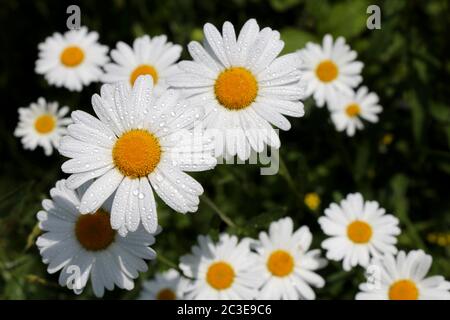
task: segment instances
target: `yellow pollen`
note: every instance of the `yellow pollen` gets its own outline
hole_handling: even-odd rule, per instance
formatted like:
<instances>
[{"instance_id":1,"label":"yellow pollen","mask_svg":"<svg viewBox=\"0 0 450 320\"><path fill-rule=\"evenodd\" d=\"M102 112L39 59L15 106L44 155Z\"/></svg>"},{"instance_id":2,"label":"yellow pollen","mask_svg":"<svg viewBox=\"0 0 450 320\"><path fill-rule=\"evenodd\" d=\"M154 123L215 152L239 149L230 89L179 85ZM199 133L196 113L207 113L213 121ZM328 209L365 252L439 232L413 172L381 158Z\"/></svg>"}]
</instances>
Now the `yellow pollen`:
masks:
<instances>
[{"instance_id":1,"label":"yellow pollen","mask_svg":"<svg viewBox=\"0 0 450 320\"><path fill-rule=\"evenodd\" d=\"M131 85L134 85L134 83L139 76L144 75L148 75L152 76L154 84L156 85L158 81L158 73L154 67L150 65L143 64L135 68L130 77L130 81Z\"/></svg>"},{"instance_id":2,"label":"yellow pollen","mask_svg":"<svg viewBox=\"0 0 450 320\"><path fill-rule=\"evenodd\" d=\"M116 232L111 228L110 221L110 215L101 209L96 212L97 213L80 215L75 225L75 235L80 244L88 251L98 251L106 249L114 240Z\"/></svg>"},{"instance_id":3,"label":"yellow pollen","mask_svg":"<svg viewBox=\"0 0 450 320\"><path fill-rule=\"evenodd\" d=\"M218 290L223 290L229 288L232 284L234 282L235 274L234 270L232 266L226 262L221 261L213 263L209 268L207 272L206 279L209 285Z\"/></svg>"},{"instance_id":4,"label":"yellow pollen","mask_svg":"<svg viewBox=\"0 0 450 320\"><path fill-rule=\"evenodd\" d=\"M389 291L389 299L392 300L417 300L419 295L419 291L416 285L413 281L406 279L402 279L404 280L399 280L395 282L390 286Z\"/></svg>"},{"instance_id":5,"label":"yellow pollen","mask_svg":"<svg viewBox=\"0 0 450 320\"><path fill-rule=\"evenodd\" d=\"M294 268L294 259L291 254L283 250L275 250L269 257L267 263L267 267L274 276L283 277L287 276L293 272Z\"/></svg>"},{"instance_id":6,"label":"yellow pollen","mask_svg":"<svg viewBox=\"0 0 450 320\"><path fill-rule=\"evenodd\" d=\"M215 82L214 88L216 97L220 104L226 108L232 110L239 110L247 107L254 102L258 92L258 85L255 77L250 71L242 67L231 67L231 68L224 70L218 77Z\"/></svg>"},{"instance_id":7,"label":"yellow pollen","mask_svg":"<svg viewBox=\"0 0 450 320\"><path fill-rule=\"evenodd\" d=\"M65 65L67 67L75 67L79 65L84 59L84 53L82 49L76 46L69 46L63 50L60 57L61 61L61 63Z\"/></svg>"},{"instance_id":8,"label":"yellow pollen","mask_svg":"<svg viewBox=\"0 0 450 320\"><path fill-rule=\"evenodd\" d=\"M355 103L351 103L353 104L349 104L346 108L345 111L347 115L348 116L352 118L358 116L360 114L361 110L359 105Z\"/></svg>"},{"instance_id":9,"label":"yellow pollen","mask_svg":"<svg viewBox=\"0 0 450 320\"><path fill-rule=\"evenodd\" d=\"M51 132L55 129L56 125L56 121L54 116L47 114L43 114L36 119L34 124L35 128L36 131L41 134L47 134Z\"/></svg>"},{"instance_id":10,"label":"yellow pollen","mask_svg":"<svg viewBox=\"0 0 450 320\"><path fill-rule=\"evenodd\" d=\"M158 292L157 296L156 297L157 300L176 300L176 294L173 292L174 291L168 288L165 288Z\"/></svg>"},{"instance_id":11,"label":"yellow pollen","mask_svg":"<svg viewBox=\"0 0 450 320\"><path fill-rule=\"evenodd\" d=\"M136 129L124 133L117 141L113 149L113 159L116 166L121 172L125 176L133 178L138 178L148 176L157 166L161 158L161 148L158 139L148 131Z\"/></svg>"},{"instance_id":12,"label":"yellow pollen","mask_svg":"<svg viewBox=\"0 0 450 320\"><path fill-rule=\"evenodd\" d=\"M320 198L318 194L313 192L311 193L307 193L305 196L304 200L305 204L309 209L314 211L315 210L319 207L320 203Z\"/></svg>"},{"instance_id":13,"label":"yellow pollen","mask_svg":"<svg viewBox=\"0 0 450 320\"><path fill-rule=\"evenodd\" d=\"M317 66L316 70L316 74L319 79L323 82L330 82L336 79L338 75L338 68L334 62L330 60L324 60Z\"/></svg>"},{"instance_id":14,"label":"yellow pollen","mask_svg":"<svg viewBox=\"0 0 450 320\"><path fill-rule=\"evenodd\" d=\"M369 242L372 237L372 227L367 223L363 221L357 220L354 221L348 225L347 230L347 235L350 240L355 243L360 244L364 244L368 242Z\"/></svg>"}]
</instances>

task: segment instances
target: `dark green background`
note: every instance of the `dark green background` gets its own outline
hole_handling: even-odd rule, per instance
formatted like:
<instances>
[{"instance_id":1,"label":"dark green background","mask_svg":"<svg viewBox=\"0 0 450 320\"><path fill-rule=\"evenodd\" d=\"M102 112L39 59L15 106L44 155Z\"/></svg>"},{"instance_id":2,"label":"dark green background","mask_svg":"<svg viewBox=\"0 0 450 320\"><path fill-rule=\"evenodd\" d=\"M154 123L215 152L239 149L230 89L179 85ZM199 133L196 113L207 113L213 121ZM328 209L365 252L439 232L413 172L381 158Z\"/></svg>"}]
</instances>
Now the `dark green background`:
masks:
<instances>
[{"instance_id":1,"label":"dark green background","mask_svg":"<svg viewBox=\"0 0 450 320\"><path fill-rule=\"evenodd\" d=\"M399 247L407 250L422 248L434 256L433 272L450 277L449 248L426 242L429 232L449 232L450 114L449 99L450 1L393 0L389 1L359 0L354 1L256 0L210 1L86 1L65 3L61 1L22 1L2 0L0 4L0 94L1 100L0 139L0 299L45 298L71 299L93 297L90 287L79 297L57 285L57 275L48 275L34 244L37 234L35 213L40 209L40 203L57 180L64 177L60 170L63 159L56 154L47 159L40 148L32 152L23 150L20 141L12 135L18 119L17 108L28 104L41 96L72 108L92 112L90 102L92 94L99 91L99 84L92 84L79 94L48 86L44 78L34 72L38 44L53 33L66 31L67 4L79 3L82 13L82 24L100 33L100 42L113 48L119 39L130 43L137 36L147 33L152 36L164 33L174 42L185 46L191 39L201 40L203 23L211 22L218 26L228 19L239 29L246 20L253 17L263 26L269 26L280 31L288 52L302 48L306 41L320 41L325 33L344 36L365 64L363 72L364 84L379 95L384 109L378 124L369 124L352 139L336 131L330 122L327 110L315 108L312 100L306 100L306 117L292 120L292 130L281 133L281 156L286 167L276 176L260 176L258 165L221 165L211 172L195 174L219 210L233 220L237 227L228 227L204 199L197 213L185 216L173 212L160 202L158 211L164 232L158 236L155 248L160 256L159 260L150 264L149 272L136 281L137 289L131 292L117 290L107 294L107 298L135 298L141 282L156 271L165 269L181 255L187 252L199 233L215 235L224 230L243 236L255 236L275 219L288 215L294 219L296 226L307 224L314 234L314 248L319 247L324 236L317 225L317 218L332 201L337 201L350 192L361 191L367 199L376 200L391 213L399 217L403 233L399 238ZM319 298L352 299L364 275L360 268L344 273L339 263L332 263L320 272L328 281L324 289L317 290ZM382 30L366 29L366 9L369 4L378 4L382 9ZM311 212L303 203L304 193L312 191L319 193L323 202L318 212ZM393 134L393 143L385 146L380 141L385 134ZM185 49L182 58L189 58Z\"/></svg>"}]
</instances>

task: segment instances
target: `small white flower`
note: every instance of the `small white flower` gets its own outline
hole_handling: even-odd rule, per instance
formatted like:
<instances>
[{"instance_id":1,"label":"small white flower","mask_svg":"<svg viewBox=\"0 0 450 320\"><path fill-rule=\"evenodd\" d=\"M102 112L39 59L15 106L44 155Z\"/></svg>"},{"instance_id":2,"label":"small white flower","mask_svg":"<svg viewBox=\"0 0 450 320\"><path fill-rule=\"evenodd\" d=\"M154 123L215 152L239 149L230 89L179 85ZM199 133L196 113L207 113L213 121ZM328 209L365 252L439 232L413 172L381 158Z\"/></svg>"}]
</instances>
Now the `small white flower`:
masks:
<instances>
[{"instance_id":1,"label":"small white flower","mask_svg":"<svg viewBox=\"0 0 450 320\"><path fill-rule=\"evenodd\" d=\"M132 86L137 78L142 75L150 75L153 79L155 93L159 95L162 91L168 87L166 81L168 77L178 71L175 63L179 58L182 51L181 46L167 42L167 37L163 35L151 38L147 35L135 39L132 47L123 42L118 42L115 49L111 50L111 56L114 63L106 64L104 68L106 72L103 77L103 81L109 83L124 81L128 83Z\"/></svg>"},{"instance_id":2,"label":"small white flower","mask_svg":"<svg viewBox=\"0 0 450 320\"><path fill-rule=\"evenodd\" d=\"M82 292L90 277L94 294L98 297L103 297L104 289L113 290L114 286L124 289L130 290L134 288L133 279L138 278L138 273L147 271L147 265L144 259L154 259L156 254L149 246L154 243L154 236L147 233L142 227L135 232L130 233L125 237L121 237L111 228L109 215L112 205L111 199L101 208L91 215L81 215L78 209L85 187L75 191L68 189L65 184L65 180L56 182L56 187L50 191L51 199L44 200L42 205L45 210L38 212L39 228L45 232L35 241L38 247L44 263L48 264L48 272L52 274L61 270L59 278L59 284L73 290L78 294Z\"/></svg>"},{"instance_id":3,"label":"small white flower","mask_svg":"<svg viewBox=\"0 0 450 320\"><path fill-rule=\"evenodd\" d=\"M340 204L332 203L325 211L325 216L318 219L324 233L330 237L322 242L322 247L327 250L326 257L331 260L339 261L343 260L343 267L346 272L357 265L367 267L371 257L375 257L388 253L394 254L398 251L395 246L397 240L396 236L400 234L400 230L398 226L399 222L397 218L391 215L385 213L385 209L379 207L378 201L365 201L360 193L349 194L346 199L342 200Z\"/></svg>"},{"instance_id":4,"label":"small white flower","mask_svg":"<svg viewBox=\"0 0 450 320\"><path fill-rule=\"evenodd\" d=\"M294 232L292 219L288 217L271 223L269 233L261 232L258 241L252 245L257 250L259 263L263 268L262 272L259 276L263 279L263 284L258 295L258 299L269 299L274 300L283 299L288 300L311 299L315 299L316 295L311 286L319 288L323 287L325 283L324 279L313 271L326 266L326 260L320 257L320 250L309 250L312 240L312 235L308 227L304 226Z\"/></svg>"},{"instance_id":5,"label":"small white flower","mask_svg":"<svg viewBox=\"0 0 450 320\"><path fill-rule=\"evenodd\" d=\"M206 112L201 126L213 133L216 138L216 156L232 157L236 155L243 160L248 159L252 150L262 152L266 144L276 149L280 148L280 140L272 125L283 130L289 130L291 126L285 116L300 117L304 115L303 104L299 101L303 96L303 91L300 85L299 56L294 53L278 57L285 43L280 39L280 33L267 27L261 30L255 20L251 19L246 22L237 37L233 25L229 22L225 22L222 29L222 34L210 23L205 24L204 29L205 40L204 46L194 41L187 46L194 61L182 61L178 65L182 72L169 78L169 85L182 90L192 104L202 106Z\"/></svg>"},{"instance_id":6,"label":"small white flower","mask_svg":"<svg viewBox=\"0 0 450 320\"><path fill-rule=\"evenodd\" d=\"M360 285L360 291L356 296L356 300L450 300L450 282L446 281L444 277L440 276L436 276L426 277L432 263L432 257L421 250L407 252L401 251L395 256L391 254L387 254L382 257L374 258L369 268L369 272L367 282Z\"/></svg>"},{"instance_id":7,"label":"small white flower","mask_svg":"<svg viewBox=\"0 0 450 320\"><path fill-rule=\"evenodd\" d=\"M15 130L14 135L21 138L22 143L25 149L33 150L38 146L44 148L45 154L48 156L53 153L53 148L57 148L62 135L66 133L66 126L71 123L71 119L63 117L69 112L69 108L65 106L59 109L57 102L48 102L42 97L38 99L37 103L31 103L28 108L18 108L19 116L19 122Z\"/></svg>"},{"instance_id":8,"label":"small white flower","mask_svg":"<svg viewBox=\"0 0 450 320\"><path fill-rule=\"evenodd\" d=\"M314 43L307 43L305 48L298 52L303 61L301 67L303 74L302 80L306 82L306 97L313 95L318 107L323 107L325 103L330 104L335 100L336 94L340 92L350 94L352 93L352 88L356 88L362 82L361 72L363 67L363 63L355 60L357 56L356 52L351 50L343 37L338 37L334 43L332 36L328 34L324 36L322 46Z\"/></svg>"},{"instance_id":9,"label":"small white flower","mask_svg":"<svg viewBox=\"0 0 450 320\"><path fill-rule=\"evenodd\" d=\"M198 236L198 245L192 247L192 254L185 255L180 258L180 267L184 274L194 280L187 285L185 295L186 299L206 300L250 300L255 298L260 282L260 273L255 254L250 251L249 244L249 240L245 239L239 242L237 237L226 234L221 234L218 244L214 244L209 236Z\"/></svg>"},{"instance_id":10,"label":"small white flower","mask_svg":"<svg viewBox=\"0 0 450 320\"><path fill-rule=\"evenodd\" d=\"M39 44L39 58L36 63L36 73L44 75L48 83L59 87L65 87L72 91L81 91L82 87L99 80L102 73L101 67L108 61L107 53L108 48L98 43L98 32L88 32L87 27L82 27L78 30L72 30L68 31L63 35L59 33L55 33L50 37L46 38L45 42Z\"/></svg>"},{"instance_id":11,"label":"small white flower","mask_svg":"<svg viewBox=\"0 0 450 320\"><path fill-rule=\"evenodd\" d=\"M143 289L140 295L139 299L144 300L182 300L183 298L185 287L187 283L187 279L183 278L176 269L171 269L163 273L157 273L153 279L143 283Z\"/></svg>"},{"instance_id":12,"label":"small white flower","mask_svg":"<svg viewBox=\"0 0 450 320\"><path fill-rule=\"evenodd\" d=\"M132 90L128 84L123 82L112 85L102 85L101 96L96 94L92 98L93 107L98 118L81 111L72 112L73 124L68 127L68 136L63 137L59 150L61 154L71 159L62 164L62 170L66 173L72 174L67 180L68 188L75 189L90 180L98 178L89 188L82 198L80 209L81 213L91 213L96 211L110 195L116 191L111 214L111 226L123 236L129 231L136 231L141 222L149 233L155 232L157 225L156 201L153 194L154 190L163 201L173 209L181 213L196 212L199 202L199 195L203 193L203 188L197 181L183 172L208 170L215 166L216 160L212 155L213 144L209 138L203 135L198 135L188 130L201 115L201 111L185 104L174 90L165 91L159 98L154 96L151 76L139 76Z\"/></svg>"},{"instance_id":13,"label":"small white flower","mask_svg":"<svg viewBox=\"0 0 450 320\"><path fill-rule=\"evenodd\" d=\"M331 118L335 126L338 131L343 131L345 130L348 136L353 136L356 130L365 128L361 119L374 123L378 122L378 114L382 111L382 107L378 104L379 100L378 96L374 92L369 92L365 86L361 87L350 95L343 93L338 94L335 101L330 104Z\"/></svg>"}]
</instances>

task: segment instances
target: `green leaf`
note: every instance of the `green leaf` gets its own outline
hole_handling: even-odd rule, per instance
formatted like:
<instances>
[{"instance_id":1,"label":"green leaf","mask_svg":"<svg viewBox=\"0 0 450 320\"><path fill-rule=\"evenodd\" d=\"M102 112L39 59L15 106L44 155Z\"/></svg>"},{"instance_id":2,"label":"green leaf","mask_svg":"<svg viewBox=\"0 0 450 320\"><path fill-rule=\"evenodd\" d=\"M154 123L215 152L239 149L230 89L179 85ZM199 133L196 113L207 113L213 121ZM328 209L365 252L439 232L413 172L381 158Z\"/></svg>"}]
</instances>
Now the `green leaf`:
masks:
<instances>
[{"instance_id":1,"label":"green leaf","mask_svg":"<svg viewBox=\"0 0 450 320\"><path fill-rule=\"evenodd\" d=\"M281 38L285 43L284 50L283 48L283 53L287 53L294 52L301 49L305 46L307 42L313 42L317 39L311 34L305 31L300 30L295 28L288 27L281 30Z\"/></svg>"}]
</instances>

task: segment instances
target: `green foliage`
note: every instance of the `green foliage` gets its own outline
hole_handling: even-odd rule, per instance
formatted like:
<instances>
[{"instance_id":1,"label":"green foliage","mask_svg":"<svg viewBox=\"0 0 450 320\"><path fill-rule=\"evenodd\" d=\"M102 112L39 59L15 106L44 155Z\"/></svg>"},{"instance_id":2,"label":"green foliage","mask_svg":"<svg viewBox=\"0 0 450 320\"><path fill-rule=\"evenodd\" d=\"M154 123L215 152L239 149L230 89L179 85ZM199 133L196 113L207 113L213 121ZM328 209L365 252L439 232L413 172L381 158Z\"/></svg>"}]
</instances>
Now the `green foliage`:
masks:
<instances>
[{"instance_id":1,"label":"green foliage","mask_svg":"<svg viewBox=\"0 0 450 320\"><path fill-rule=\"evenodd\" d=\"M291 216L297 226L308 225L314 234L313 248L318 248L324 238L316 219L331 202L340 200L349 192L361 191L366 198L375 200L401 220L402 234L399 239L399 247L406 250L422 248L434 256L433 272L450 278L450 248L428 243L426 239L429 232L449 232L450 218L449 194L450 178L450 116L449 97L450 69L448 32L450 25L450 10L448 1L428 1L272 0L196 1L192 0L140 1L115 0L107 4L81 0L82 23L99 32L101 42L113 47L117 41L131 42L134 37L147 33L153 35L164 33L174 42L186 46L190 40L202 40L201 28L206 21L219 25L228 19L239 29L248 18L255 17L261 25L279 30L286 43L284 53L300 49L309 41L320 41L325 33L346 37L365 65L363 72L364 84L379 95L384 110L378 124L369 124L352 139L336 132L325 109L317 109L310 98L306 103L306 116L300 119L291 119L292 129L281 134L280 174L272 176L260 176L258 165L219 165L215 170L193 175L204 185L205 191L198 213L184 216L173 212L162 202L158 204L159 220L165 231L158 236L156 246L159 258L149 264L149 271L137 280L137 289L131 292L117 290L107 294L107 298L135 298L140 288L140 283L158 271L176 265L178 258L189 250L199 234L209 234L215 237L223 231L254 238L273 221L284 216ZM7 30L1 33L0 86L3 113L0 121L0 299L81 299L94 298L89 288L79 297L57 285L57 275L49 275L34 244L39 232L36 226L36 214L56 181L64 177L60 170L63 158L57 155L47 158L40 149L33 152L23 150L20 141L12 135L18 119L17 108L26 105L42 96L69 106L72 110L81 109L91 112L90 97L99 91L100 85L95 83L78 94L48 86L44 78L34 73L38 43L56 31L65 32L66 5L60 1L43 1L23 2L3 0L0 9L0 22ZM320 299L340 298L352 299L363 276L361 268L344 273L339 263L332 263L321 272L328 284L317 293ZM374 2L382 7L382 30L366 30L366 6ZM321 198L320 208L313 212L304 205L303 198L307 192L317 192ZM185 49L182 58L190 58Z\"/></svg>"}]
</instances>

